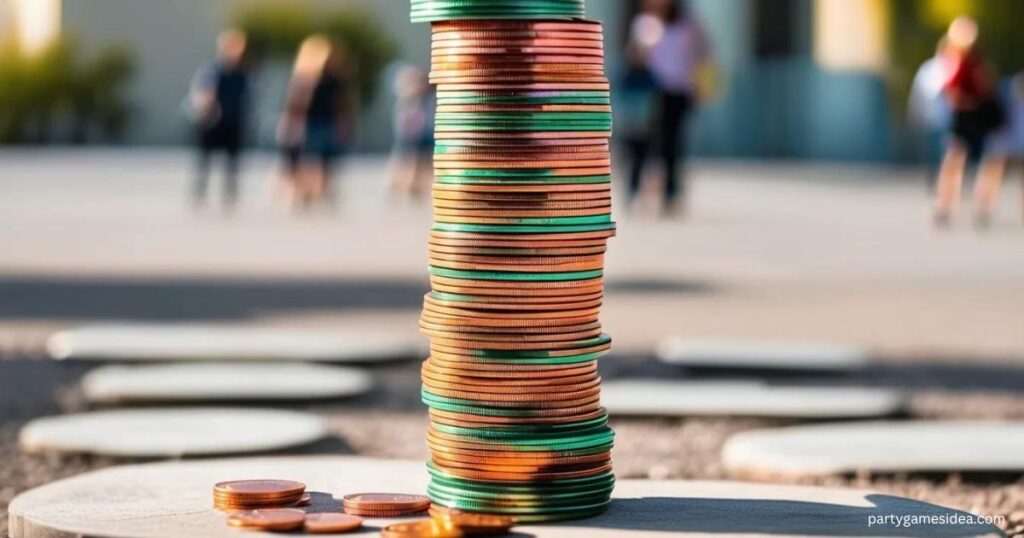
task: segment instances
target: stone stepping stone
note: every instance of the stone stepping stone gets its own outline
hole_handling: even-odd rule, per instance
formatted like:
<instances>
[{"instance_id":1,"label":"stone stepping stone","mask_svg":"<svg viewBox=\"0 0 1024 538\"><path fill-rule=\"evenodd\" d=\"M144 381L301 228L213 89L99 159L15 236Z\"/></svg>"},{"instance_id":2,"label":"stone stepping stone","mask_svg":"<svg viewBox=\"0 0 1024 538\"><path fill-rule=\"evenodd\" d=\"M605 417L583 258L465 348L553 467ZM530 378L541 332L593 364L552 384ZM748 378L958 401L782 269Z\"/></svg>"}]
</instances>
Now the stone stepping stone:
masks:
<instances>
[{"instance_id":1,"label":"stone stepping stone","mask_svg":"<svg viewBox=\"0 0 1024 538\"><path fill-rule=\"evenodd\" d=\"M339 456L306 456L302 457L229 459L155 463L112 467L55 482L18 495L9 505L9 527L12 538L47 538L80 536L117 536L123 538L178 538L185 536L212 538L271 538L281 535L256 532L240 532L225 525L225 516L211 507L211 486L217 481L257 477L283 478L303 481L311 492L328 492L339 498L345 494L372 491L404 493L425 493L428 475L422 461L401 461ZM880 535L947 537L997 536L997 528L990 526L953 524L916 526L912 535L904 529L882 526L868 527L870 517L890 514L924 516L958 513L952 509L893 496L857 490L715 481L675 481L619 480L616 485L613 504L604 515L580 521L518 527L520 532L539 537L579 538L688 537L729 538L757 536L793 536L830 537ZM340 510L340 502L327 494L314 493L310 511ZM398 520L369 518L362 532L337 536L380 536L380 527Z\"/></svg>"},{"instance_id":2,"label":"stone stepping stone","mask_svg":"<svg viewBox=\"0 0 1024 538\"><path fill-rule=\"evenodd\" d=\"M327 436L326 420L316 414L269 409L212 408L174 408L101 411L36 419L25 425L20 432L20 444L25 450L38 452L47 451L94 454L127 457L173 457L267 452L311 443Z\"/></svg>"},{"instance_id":3,"label":"stone stepping stone","mask_svg":"<svg viewBox=\"0 0 1024 538\"><path fill-rule=\"evenodd\" d=\"M700 340L675 337L663 340L657 347L656 354L660 361L677 366L707 368L831 371L847 371L862 368L868 363L870 356L865 350L855 347L823 344L717 340Z\"/></svg>"},{"instance_id":4,"label":"stone stepping stone","mask_svg":"<svg viewBox=\"0 0 1024 538\"><path fill-rule=\"evenodd\" d=\"M861 470L876 472L926 472L931 471L1024 472L1024 422L940 421L884 422L867 422L822 424L742 432L731 437L723 447L722 458L728 469L741 474L768 476L792 476L852 473Z\"/></svg>"},{"instance_id":5,"label":"stone stepping stone","mask_svg":"<svg viewBox=\"0 0 1024 538\"><path fill-rule=\"evenodd\" d=\"M689 381L623 380L602 383L601 402L613 416L656 416L661 417L716 416L777 417L812 419L817 418L859 418L891 415L902 409L905 400L901 392L885 389L855 387L791 386L777 386L754 381Z\"/></svg>"},{"instance_id":6,"label":"stone stepping stone","mask_svg":"<svg viewBox=\"0 0 1024 538\"><path fill-rule=\"evenodd\" d=\"M178 402L282 400L304 400L349 397L367 393L373 386L373 378L366 371L354 368L300 363L264 363L187 363L125 366L121 365L104 366L90 371L82 380L83 391L88 400L95 402Z\"/></svg>"},{"instance_id":7,"label":"stone stepping stone","mask_svg":"<svg viewBox=\"0 0 1024 538\"><path fill-rule=\"evenodd\" d=\"M372 334L194 324L125 324L121 325L94 325L59 332L51 336L47 344L50 355L56 359L112 360L141 361L151 360L164 361L178 360L253 361L257 360L343 362L368 363L421 357L424 345L417 337L402 338L385 334Z\"/></svg>"}]
</instances>

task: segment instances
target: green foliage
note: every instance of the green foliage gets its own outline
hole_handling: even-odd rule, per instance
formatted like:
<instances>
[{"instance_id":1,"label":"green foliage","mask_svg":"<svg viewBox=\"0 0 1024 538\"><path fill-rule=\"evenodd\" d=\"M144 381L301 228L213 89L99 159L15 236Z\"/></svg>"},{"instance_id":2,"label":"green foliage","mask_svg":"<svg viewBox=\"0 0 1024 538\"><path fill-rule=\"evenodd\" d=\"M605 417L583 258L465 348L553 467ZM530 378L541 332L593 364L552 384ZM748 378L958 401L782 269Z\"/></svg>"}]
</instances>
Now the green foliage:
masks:
<instances>
[{"instance_id":1,"label":"green foliage","mask_svg":"<svg viewBox=\"0 0 1024 538\"><path fill-rule=\"evenodd\" d=\"M291 59L302 40L314 33L322 34L342 45L349 53L355 69L360 94L366 102L374 96L381 73L386 66L397 56L398 50L395 42L369 9L357 4L349 4L343 7L328 10L316 8L297 0L265 0L260 3L242 5L232 14L231 23L246 33L253 51L257 55Z\"/></svg>"},{"instance_id":2,"label":"green foliage","mask_svg":"<svg viewBox=\"0 0 1024 538\"><path fill-rule=\"evenodd\" d=\"M98 131L108 136L114 135L128 118L128 106L122 91L134 72L134 61L126 50L113 47L105 49L92 58L82 58L71 41L63 40L54 43L42 50L29 54L11 42L0 47L0 143L36 143L49 141L57 118L69 119L73 129L71 138L83 142L89 132Z\"/></svg>"},{"instance_id":3,"label":"green foliage","mask_svg":"<svg viewBox=\"0 0 1024 538\"><path fill-rule=\"evenodd\" d=\"M1020 25L1024 18L1024 3L1019 0L893 0L888 3L892 22L890 40L892 68L890 80L894 100L900 109L904 106L914 73L920 65L934 54L937 43L954 17L967 14L977 19L980 27L980 46L986 58L992 62L999 73L1006 75L1024 69L1024 32L1020 32Z\"/></svg>"}]
</instances>

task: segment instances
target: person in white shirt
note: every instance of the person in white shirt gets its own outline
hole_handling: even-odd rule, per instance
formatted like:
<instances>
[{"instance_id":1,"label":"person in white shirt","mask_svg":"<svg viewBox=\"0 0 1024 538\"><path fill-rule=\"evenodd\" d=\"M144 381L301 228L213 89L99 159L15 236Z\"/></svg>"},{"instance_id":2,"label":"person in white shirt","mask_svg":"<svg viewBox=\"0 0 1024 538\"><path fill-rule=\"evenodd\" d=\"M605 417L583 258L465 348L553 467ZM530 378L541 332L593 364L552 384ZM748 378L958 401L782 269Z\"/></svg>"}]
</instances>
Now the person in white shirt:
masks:
<instances>
[{"instance_id":1,"label":"person in white shirt","mask_svg":"<svg viewBox=\"0 0 1024 538\"><path fill-rule=\"evenodd\" d=\"M645 0L643 17L654 16L661 25L634 25L634 32L642 28L644 35L635 36L636 41L650 43L647 54L647 64L658 88L658 113L654 132L656 141L660 144L661 154L665 169L664 212L669 215L683 212L685 196L685 180L683 166L685 162L687 139L686 133L687 121L697 102L697 70L710 58L710 46L700 23L693 17L686 0Z\"/></svg>"}]
</instances>

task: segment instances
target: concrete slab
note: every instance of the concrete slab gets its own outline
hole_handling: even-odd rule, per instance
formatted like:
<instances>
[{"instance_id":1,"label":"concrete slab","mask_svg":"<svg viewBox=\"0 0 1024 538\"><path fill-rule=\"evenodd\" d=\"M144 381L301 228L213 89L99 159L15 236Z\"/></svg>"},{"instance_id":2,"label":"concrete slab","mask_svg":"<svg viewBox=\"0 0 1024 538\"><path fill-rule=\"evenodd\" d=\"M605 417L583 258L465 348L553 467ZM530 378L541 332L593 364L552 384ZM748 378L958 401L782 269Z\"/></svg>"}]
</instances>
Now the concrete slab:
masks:
<instances>
[{"instance_id":1,"label":"concrete slab","mask_svg":"<svg viewBox=\"0 0 1024 538\"><path fill-rule=\"evenodd\" d=\"M56 359L119 360L135 361L152 360L237 360L310 361L367 363L421 357L425 345L413 334L405 338L384 334L336 332L193 324L115 324L89 326L58 332L49 339L47 346L50 355Z\"/></svg>"},{"instance_id":2,"label":"concrete slab","mask_svg":"<svg viewBox=\"0 0 1024 538\"><path fill-rule=\"evenodd\" d=\"M424 493L428 478L423 462L415 462L332 456L294 458L231 459L161 463L114 467L55 482L21 494L10 503L9 516L11 538L67 537L81 535L123 538L178 538L185 536L212 538L237 538L241 533L224 525L224 515L211 508L211 487L216 481L255 477L278 477L303 481L315 493L311 511L337 510L341 505L333 496L369 491ZM520 536L572 538L695 537L733 538L758 536L787 537L893 536L950 537L1000 536L996 527L958 523L940 525L923 523L909 528L882 524L870 518L887 515L927 517L966 513L917 501L864 491L728 482L622 480L617 483L614 502L607 514L586 520L556 524L517 527ZM381 526L396 520L368 519L362 532L343 536L379 536ZM278 535L246 531L248 538L268 538Z\"/></svg>"},{"instance_id":3,"label":"concrete slab","mask_svg":"<svg viewBox=\"0 0 1024 538\"><path fill-rule=\"evenodd\" d=\"M184 364L138 365L109 365L92 370L82 378L82 388L87 399L94 402L184 402L280 400L303 400L350 397L366 393L374 386L372 376L362 369L314 364L256 363L188 363Z\"/></svg>"},{"instance_id":4,"label":"concrete slab","mask_svg":"<svg viewBox=\"0 0 1024 538\"><path fill-rule=\"evenodd\" d=\"M743 432L731 437L722 449L723 463L733 472L756 475L815 475L847 473L863 470L878 472L922 471L973 471L1024 472L1024 422L924 421L908 422L869 422L822 424Z\"/></svg>"},{"instance_id":5,"label":"concrete slab","mask_svg":"<svg viewBox=\"0 0 1024 538\"><path fill-rule=\"evenodd\" d=\"M661 341L656 348L656 354L661 361L673 365L691 367L740 368L781 370L844 371L863 367L868 361L869 355L865 350L850 346L812 343L730 340L703 340L672 337Z\"/></svg>"},{"instance_id":6,"label":"concrete slab","mask_svg":"<svg viewBox=\"0 0 1024 538\"><path fill-rule=\"evenodd\" d=\"M40 418L29 422L21 430L19 440L24 450L40 452L46 451L96 454L129 457L173 457L220 454L258 453L302 445L321 439L327 434L326 421L315 414L269 409L216 408L173 408L102 411Z\"/></svg>"},{"instance_id":7,"label":"concrete slab","mask_svg":"<svg viewBox=\"0 0 1024 538\"><path fill-rule=\"evenodd\" d=\"M903 407L904 397L899 391L860 387L795 386L775 386L753 381L687 381L629 380L605 382L602 386L602 403L613 416L633 415L671 417L696 416L740 416L810 418L856 418L885 416L896 413Z\"/></svg>"}]
</instances>

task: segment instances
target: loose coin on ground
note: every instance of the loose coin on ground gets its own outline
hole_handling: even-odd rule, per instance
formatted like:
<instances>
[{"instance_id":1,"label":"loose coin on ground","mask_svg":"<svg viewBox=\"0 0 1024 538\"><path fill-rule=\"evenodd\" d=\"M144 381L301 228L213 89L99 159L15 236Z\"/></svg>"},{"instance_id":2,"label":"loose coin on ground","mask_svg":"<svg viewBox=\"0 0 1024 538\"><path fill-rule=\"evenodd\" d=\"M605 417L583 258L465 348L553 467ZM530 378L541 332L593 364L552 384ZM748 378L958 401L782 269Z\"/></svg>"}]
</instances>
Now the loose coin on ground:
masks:
<instances>
[{"instance_id":1,"label":"loose coin on ground","mask_svg":"<svg viewBox=\"0 0 1024 538\"><path fill-rule=\"evenodd\" d=\"M305 514L302 510L285 508L272 508L270 509L258 509L233 512L227 519L228 525L239 528L273 531L289 531L302 528L305 520Z\"/></svg>"},{"instance_id":2,"label":"loose coin on ground","mask_svg":"<svg viewBox=\"0 0 1024 538\"><path fill-rule=\"evenodd\" d=\"M8 505L11 538L68 538L82 535L133 538L280 538L274 534L254 530L243 533L224 524L225 516L208 505L211 485L227 477L284 476L307 484L311 491L343 492L357 490L426 492L428 484L422 461L402 461L340 456L301 456L297 457L245 458L167 462L111 467L59 480L20 494ZM1000 536L995 526L967 523L970 514L955 509L864 490L750 483L729 481L698 481L618 480L608 512L588 520L524 527L522 532L542 538L659 538L688 537L741 538L761 533L770 526L770 536L796 536L826 538L887 534L886 529L867 529L868 516L913 515L921 520L910 535L937 538ZM367 519L365 527L350 536L374 537L395 520ZM317 495L309 512L336 511L335 501ZM931 517L957 518L946 524L929 524Z\"/></svg>"},{"instance_id":3,"label":"loose coin on ground","mask_svg":"<svg viewBox=\"0 0 1024 538\"><path fill-rule=\"evenodd\" d=\"M116 324L86 326L56 333L48 340L47 347L52 358L64 359L143 361L149 360L244 361L265 360L280 361L377 362L418 357L422 351L422 343L417 339L401 335L334 331L296 330L243 326L188 324Z\"/></svg>"},{"instance_id":4,"label":"loose coin on ground","mask_svg":"<svg viewBox=\"0 0 1024 538\"><path fill-rule=\"evenodd\" d=\"M293 411L247 408L185 408L100 411L42 418L31 421L21 429L19 441L25 450L97 454L128 457L172 457L271 451L306 444L322 438L327 434L326 421L318 415Z\"/></svg>"},{"instance_id":5,"label":"loose coin on ground","mask_svg":"<svg viewBox=\"0 0 1024 538\"><path fill-rule=\"evenodd\" d=\"M323 512L307 514L305 518L304 529L307 533L347 533L361 528L363 524L363 520L361 517L342 513Z\"/></svg>"},{"instance_id":6,"label":"loose coin on ground","mask_svg":"<svg viewBox=\"0 0 1024 538\"><path fill-rule=\"evenodd\" d=\"M833 386L818 384L812 386L794 385L772 385L755 381L696 381L625 380L604 382L601 401L613 416L631 415L672 417L685 416L721 416L815 418L856 418L885 416L895 414L903 408L904 396L900 391L880 388Z\"/></svg>"},{"instance_id":7,"label":"loose coin on ground","mask_svg":"<svg viewBox=\"0 0 1024 538\"><path fill-rule=\"evenodd\" d=\"M296 400L350 397L366 393L373 387L373 380L368 372L357 368L311 364L274 364L262 362L258 363L202 363L147 365L109 365L90 371L82 380L83 392L90 401L110 403L117 402L135 402Z\"/></svg>"},{"instance_id":8,"label":"loose coin on ground","mask_svg":"<svg viewBox=\"0 0 1024 538\"><path fill-rule=\"evenodd\" d=\"M892 421L820 424L742 432L729 439L722 450L723 463L733 472L753 475L776 476L793 476L850 473L862 470L869 472L1006 472L1019 473L1024 471L1024 422L952 421Z\"/></svg>"}]
</instances>

